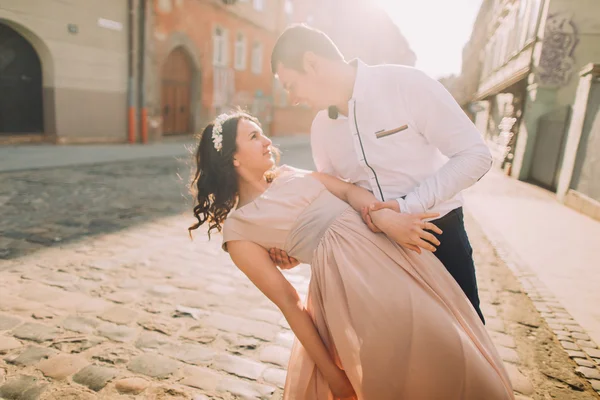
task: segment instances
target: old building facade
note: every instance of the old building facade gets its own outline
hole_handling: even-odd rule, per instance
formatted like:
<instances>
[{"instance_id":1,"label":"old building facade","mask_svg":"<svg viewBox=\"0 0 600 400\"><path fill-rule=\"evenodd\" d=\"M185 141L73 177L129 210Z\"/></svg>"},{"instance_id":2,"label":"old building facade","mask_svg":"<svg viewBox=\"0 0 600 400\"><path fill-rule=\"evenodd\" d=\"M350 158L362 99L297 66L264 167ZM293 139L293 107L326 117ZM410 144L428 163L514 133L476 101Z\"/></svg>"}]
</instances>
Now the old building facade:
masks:
<instances>
[{"instance_id":1,"label":"old building facade","mask_svg":"<svg viewBox=\"0 0 600 400\"><path fill-rule=\"evenodd\" d=\"M497 166L513 177L531 182L555 192L558 198L574 208L600 220L600 166L597 155L600 151L597 124L599 98L598 93L600 49L600 5L597 1L537 0L484 0L473 28L472 36L463 53L463 70L460 77L446 80L449 89L473 119L491 147ZM469 84L477 80L475 92Z\"/></svg>"},{"instance_id":2,"label":"old building facade","mask_svg":"<svg viewBox=\"0 0 600 400\"><path fill-rule=\"evenodd\" d=\"M0 141L4 143L24 141L43 141L56 143L103 142L153 142L169 136L197 133L217 113L240 106L258 117L269 135L307 134L315 111L288 104L286 95L271 74L270 55L277 36L290 23L303 22L321 29L332 36L348 59L358 57L372 64L389 62L414 65L415 56L398 29L384 13L365 0L292 1L286 0L121 0L65 2L57 0L3 0L0 5Z\"/></svg>"},{"instance_id":3,"label":"old building facade","mask_svg":"<svg viewBox=\"0 0 600 400\"><path fill-rule=\"evenodd\" d=\"M438 79L447 88L470 118L474 120L478 106L472 103L478 91L482 70L482 57L487 40L487 31L491 17L491 13L494 0L483 0L482 4L476 17L470 39L464 47L462 53L462 61L461 72L457 75L452 75Z\"/></svg>"},{"instance_id":4,"label":"old building facade","mask_svg":"<svg viewBox=\"0 0 600 400\"><path fill-rule=\"evenodd\" d=\"M600 58L600 3L592 1L571 2L564 0L494 0L482 4L482 9L488 7L491 11L487 29L481 30L480 25L474 27L482 33L473 35L470 45L484 37L485 46L479 54L480 77L476 94L467 99L468 107L474 111L474 119L494 150L498 165L517 178L530 181L552 190L557 189L565 142L578 81L578 72L587 64Z\"/></svg>"},{"instance_id":5,"label":"old building facade","mask_svg":"<svg viewBox=\"0 0 600 400\"><path fill-rule=\"evenodd\" d=\"M101 2L90 0L81 0L76 6L62 1L4 0L0 3L0 141L20 142L25 141L75 142L124 141L127 122L127 108L128 12L126 3L121 0L108 0Z\"/></svg>"}]
</instances>

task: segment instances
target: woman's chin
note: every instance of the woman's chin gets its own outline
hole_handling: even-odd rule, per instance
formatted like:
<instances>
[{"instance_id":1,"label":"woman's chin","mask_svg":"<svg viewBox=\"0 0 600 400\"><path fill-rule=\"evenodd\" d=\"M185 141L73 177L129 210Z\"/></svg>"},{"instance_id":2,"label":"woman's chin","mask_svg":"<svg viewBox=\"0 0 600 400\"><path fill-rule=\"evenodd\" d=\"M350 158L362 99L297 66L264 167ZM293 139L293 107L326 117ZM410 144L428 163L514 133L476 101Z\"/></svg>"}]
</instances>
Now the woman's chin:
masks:
<instances>
[{"instance_id":1,"label":"woman's chin","mask_svg":"<svg viewBox=\"0 0 600 400\"><path fill-rule=\"evenodd\" d=\"M273 155L271 155L268 159L267 161L268 169L271 169L274 165L275 167L275 161Z\"/></svg>"}]
</instances>

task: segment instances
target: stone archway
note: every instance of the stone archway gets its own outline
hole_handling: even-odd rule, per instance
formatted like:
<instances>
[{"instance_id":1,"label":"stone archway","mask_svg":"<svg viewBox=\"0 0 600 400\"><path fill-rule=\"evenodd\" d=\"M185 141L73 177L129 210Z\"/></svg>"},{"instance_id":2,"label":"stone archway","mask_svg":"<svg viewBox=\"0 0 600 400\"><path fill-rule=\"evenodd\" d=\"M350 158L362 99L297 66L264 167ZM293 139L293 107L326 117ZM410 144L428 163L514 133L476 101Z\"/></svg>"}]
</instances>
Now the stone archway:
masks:
<instances>
[{"instance_id":1,"label":"stone archway","mask_svg":"<svg viewBox=\"0 0 600 400\"><path fill-rule=\"evenodd\" d=\"M44 132L43 103L42 74L42 65L37 52L29 41L9 26L0 22L0 91L2 95L0 99L0 135L30 134L35 133L40 134Z\"/></svg>"},{"instance_id":2,"label":"stone archway","mask_svg":"<svg viewBox=\"0 0 600 400\"><path fill-rule=\"evenodd\" d=\"M50 50L44 41L33 31L17 21L0 17L0 26L2 26L3 32L10 32L11 37L15 35L26 42L34 51L41 68L41 87L42 129L36 132L33 136L53 140L56 134L56 120L55 97L54 88L55 84L54 65L53 58ZM11 133L15 134L14 139L23 137L26 141L29 135L15 132ZM3 33L1 37L0 43L4 43L9 38ZM0 132L0 139L5 135ZM26 73L25 80L28 80ZM11 132L6 132L9 136ZM9 96L1 96L9 98ZM11 140L11 136L7 137Z\"/></svg>"},{"instance_id":3,"label":"stone archway","mask_svg":"<svg viewBox=\"0 0 600 400\"><path fill-rule=\"evenodd\" d=\"M194 42L185 34L180 32L175 32L170 35L165 44L163 60L160 65L160 84L162 124L162 134L199 132L206 117L202 107L201 74L201 68L200 53Z\"/></svg>"}]
</instances>

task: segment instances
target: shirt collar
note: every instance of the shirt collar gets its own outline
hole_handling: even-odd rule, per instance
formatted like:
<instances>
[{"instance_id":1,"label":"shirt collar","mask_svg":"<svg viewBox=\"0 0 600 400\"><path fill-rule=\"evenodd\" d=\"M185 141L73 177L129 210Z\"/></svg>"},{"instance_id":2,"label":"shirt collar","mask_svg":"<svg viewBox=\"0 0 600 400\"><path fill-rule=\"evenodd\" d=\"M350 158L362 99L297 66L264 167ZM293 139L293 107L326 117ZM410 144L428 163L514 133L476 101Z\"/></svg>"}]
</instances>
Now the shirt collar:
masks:
<instances>
[{"instance_id":1,"label":"shirt collar","mask_svg":"<svg viewBox=\"0 0 600 400\"><path fill-rule=\"evenodd\" d=\"M351 100L355 100L363 97L365 92L366 87L366 83L368 80L368 65L358 58L355 58L348 63L356 68L356 76L353 90Z\"/></svg>"}]
</instances>

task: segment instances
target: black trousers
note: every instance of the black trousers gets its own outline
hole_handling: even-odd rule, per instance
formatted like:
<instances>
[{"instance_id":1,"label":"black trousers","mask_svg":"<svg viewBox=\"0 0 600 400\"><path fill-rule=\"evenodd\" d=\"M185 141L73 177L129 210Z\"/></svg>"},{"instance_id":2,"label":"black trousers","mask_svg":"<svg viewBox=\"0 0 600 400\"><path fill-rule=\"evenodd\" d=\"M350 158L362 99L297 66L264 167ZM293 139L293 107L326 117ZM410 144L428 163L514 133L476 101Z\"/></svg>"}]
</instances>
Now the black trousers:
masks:
<instances>
[{"instance_id":1,"label":"black trousers","mask_svg":"<svg viewBox=\"0 0 600 400\"><path fill-rule=\"evenodd\" d=\"M464 225L464 217L462 207L454 210L439 219L431 221L444 232L440 235L432 232L441 243L434 253L457 282L477 312L483 323L486 323L480 308L474 262L472 255L473 252Z\"/></svg>"}]
</instances>

